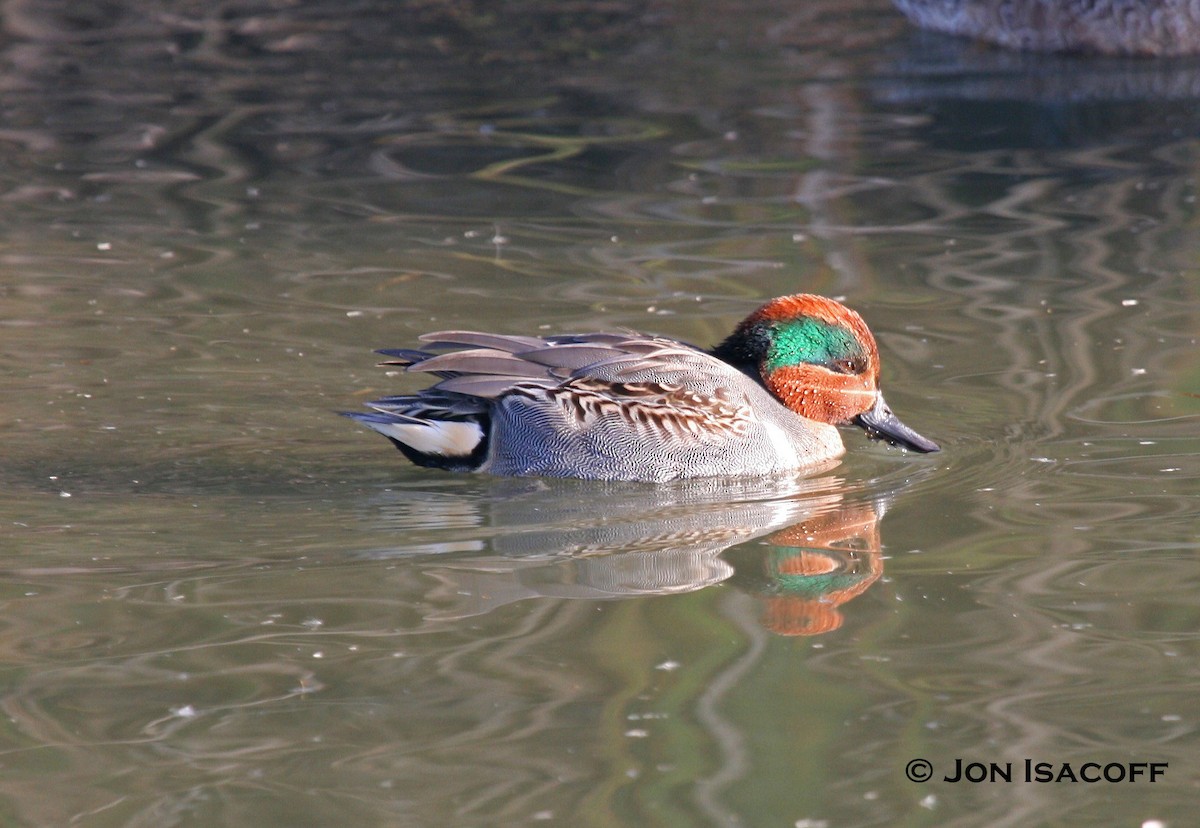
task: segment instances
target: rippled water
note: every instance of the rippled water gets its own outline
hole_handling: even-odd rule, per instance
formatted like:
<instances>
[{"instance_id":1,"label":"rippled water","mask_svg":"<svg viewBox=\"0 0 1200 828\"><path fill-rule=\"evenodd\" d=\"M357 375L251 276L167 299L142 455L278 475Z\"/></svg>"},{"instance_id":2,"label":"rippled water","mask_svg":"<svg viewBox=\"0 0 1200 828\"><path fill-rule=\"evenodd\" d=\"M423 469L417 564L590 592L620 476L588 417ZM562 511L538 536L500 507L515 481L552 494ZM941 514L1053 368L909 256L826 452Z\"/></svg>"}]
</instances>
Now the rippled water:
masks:
<instances>
[{"instance_id":1,"label":"rippled water","mask_svg":"<svg viewBox=\"0 0 1200 828\"><path fill-rule=\"evenodd\" d=\"M1200 776L1200 576L1197 520L1200 467L1200 286L1197 194L1200 63L1015 56L913 31L884 2L761 3L714 9L678 4L259 3L3 4L0 49L0 342L1 698L0 815L8 825L878 825L1189 824ZM848 432L845 461L806 480L651 486L453 476L407 466L385 442L332 414L399 386L374 364L371 348L408 345L424 330L462 326L523 333L633 326L711 344L765 297L802 290L846 298L879 334L888 400L909 424L943 444L940 455L905 455ZM1158 782L1040 784L1019 779L1021 762L1168 763ZM956 760L1015 764L1015 782L947 783ZM921 785L904 777L913 758L931 761L935 778Z\"/></svg>"}]
</instances>

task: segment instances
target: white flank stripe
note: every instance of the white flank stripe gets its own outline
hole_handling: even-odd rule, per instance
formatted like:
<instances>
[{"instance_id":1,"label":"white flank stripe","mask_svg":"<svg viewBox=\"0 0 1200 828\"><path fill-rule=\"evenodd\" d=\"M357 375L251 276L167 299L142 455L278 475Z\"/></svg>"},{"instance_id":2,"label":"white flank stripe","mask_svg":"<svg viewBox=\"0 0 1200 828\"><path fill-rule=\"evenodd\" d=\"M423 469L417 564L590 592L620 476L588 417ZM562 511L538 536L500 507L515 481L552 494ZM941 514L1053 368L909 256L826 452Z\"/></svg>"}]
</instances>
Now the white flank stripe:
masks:
<instances>
[{"instance_id":1,"label":"white flank stripe","mask_svg":"<svg viewBox=\"0 0 1200 828\"><path fill-rule=\"evenodd\" d=\"M795 449L788 437L780 427L772 423L763 421L762 426L770 438L783 468L793 468L799 465L799 458Z\"/></svg>"}]
</instances>

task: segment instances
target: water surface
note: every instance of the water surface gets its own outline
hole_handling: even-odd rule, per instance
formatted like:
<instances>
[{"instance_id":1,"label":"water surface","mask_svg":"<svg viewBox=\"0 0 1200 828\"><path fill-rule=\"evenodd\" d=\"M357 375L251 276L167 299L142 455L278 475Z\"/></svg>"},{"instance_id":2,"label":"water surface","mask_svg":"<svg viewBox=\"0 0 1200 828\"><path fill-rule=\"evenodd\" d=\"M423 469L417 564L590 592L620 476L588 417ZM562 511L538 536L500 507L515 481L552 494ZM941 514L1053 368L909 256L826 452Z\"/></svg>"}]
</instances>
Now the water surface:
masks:
<instances>
[{"instance_id":1,"label":"water surface","mask_svg":"<svg viewBox=\"0 0 1200 828\"><path fill-rule=\"evenodd\" d=\"M1200 63L1017 56L912 31L884 2L758 3L721 9L678 4L516 5L502 13L465 4L139 4L136 9L16 2L3 6L0 204L1 649L0 813L8 825L875 825L1188 824L1200 778L1197 495L1200 472L1200 290L1196 198ZM374 367L371 348L410 345L423 330L471 326L522 334L630 326L712 344L766 297L804 290L843 298L865 315L880 339L888 400L910 425L944 445L940 455L912 456L847 431L845 461L805 480L647 486L455 476L409 467L385 442L332 414L407 383ZM958 758L986 763L1168 762L1164 779L1121 784L946 783ZM931 762L935 778L919 785L903 773L915 757Z\"/></svg>"}]
</instances>

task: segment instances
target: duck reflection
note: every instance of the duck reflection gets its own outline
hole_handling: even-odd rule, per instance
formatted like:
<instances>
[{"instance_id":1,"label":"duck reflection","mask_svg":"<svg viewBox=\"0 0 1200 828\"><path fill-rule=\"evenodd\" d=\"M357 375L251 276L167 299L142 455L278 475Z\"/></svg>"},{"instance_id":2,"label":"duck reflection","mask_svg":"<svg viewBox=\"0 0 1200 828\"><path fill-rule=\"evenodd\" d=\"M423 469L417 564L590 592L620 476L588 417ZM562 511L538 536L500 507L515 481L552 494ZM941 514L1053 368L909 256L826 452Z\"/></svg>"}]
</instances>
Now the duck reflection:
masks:
<instances>
[{"instance_id":1,"label":"duck reflection","mask_svg":"<svg viewBox=\"0 0 1200 828\"><path fill-rule=\"evenodd\" d=\"M883 509L875 503L845 503L828 513L814 517L773 533L765 540L769 547L765 555L761 554L757 573L744 550L730 550L736 574L732 580L743 588L760 596L764 605L762 620L765 627L779 635L815 635L830 632L841 627L844 620L839 607L866 591L883 573L883 560L878 525Z\"/></svg>"},{"instance_id":2,"label":"duck reflection","mask_svg":"<svg viewBox=\"0 0 1200 828\"><path fill-rule=\"evenodd\" d=\"M451 620L483 615L508 604L534 598L609 600L692 592L723 582L760 597L764 627L780 635L817 635L838 629L843 624L842 606L868 589L883 573L879 523L887 498L867 499L836 476L790 482L786 487L744 484L708 489L575 484L503 481L476 496L457 497L448 493L398 492L382 510L393 527L411 529L415 516L428 527L442 508L454 524L453 540L375 551L370 557L407 557L437 584L427 594L429 620Z\"/></svg>"}]
</instances>

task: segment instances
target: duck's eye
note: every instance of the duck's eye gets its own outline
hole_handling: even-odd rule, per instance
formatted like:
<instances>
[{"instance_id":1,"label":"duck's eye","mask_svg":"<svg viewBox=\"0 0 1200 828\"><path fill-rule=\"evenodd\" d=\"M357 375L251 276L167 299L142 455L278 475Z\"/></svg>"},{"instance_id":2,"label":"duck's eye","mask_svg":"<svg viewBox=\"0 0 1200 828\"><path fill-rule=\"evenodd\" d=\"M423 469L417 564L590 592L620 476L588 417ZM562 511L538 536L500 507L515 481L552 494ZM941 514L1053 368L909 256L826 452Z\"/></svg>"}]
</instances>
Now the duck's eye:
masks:
<instances>
[{"instance_id":1,"label":"duck's eye","mask_svg":"<svg viewBox=\"0 0 1200 828\"><path fill-rule=\"evenodd\" d=\"M860 357L848 357L835 360L830 365L831 369L838 373L849 374L858 374L865 371L865 361Z\"/></svg>"}]
</instances>

